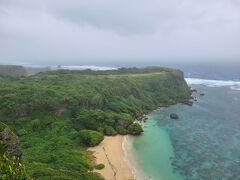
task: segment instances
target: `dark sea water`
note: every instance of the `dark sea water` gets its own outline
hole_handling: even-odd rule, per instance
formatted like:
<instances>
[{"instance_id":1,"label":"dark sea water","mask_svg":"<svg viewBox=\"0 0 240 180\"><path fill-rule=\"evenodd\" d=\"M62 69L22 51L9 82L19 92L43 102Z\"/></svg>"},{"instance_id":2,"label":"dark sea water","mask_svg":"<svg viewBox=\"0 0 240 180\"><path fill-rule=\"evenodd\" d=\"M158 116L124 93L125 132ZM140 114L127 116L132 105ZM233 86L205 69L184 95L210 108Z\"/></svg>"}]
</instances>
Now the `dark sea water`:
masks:
<instances>
[{"instance_id":1,"label":"dark sea water","mask_svg":"<svg viewBox=\"0 0 240 180\"><path fill-rule=\"evenodd\" d=\"M144 134L139 137L130 137L129 142L134 164L144 175L138 176L138 179L169 180L240 180L240 82L228 81L222 81L195 79L187 79L188 84L199 92L193 95L198 99L192 106L188 106L180 104L174 105L164 109L150 113L148 120L144 125ZM169 116L173 112L179 114L179 120L171 120ZM204 93L204 96L200 96L200 93Z\"/></svg>"}]
</instances>

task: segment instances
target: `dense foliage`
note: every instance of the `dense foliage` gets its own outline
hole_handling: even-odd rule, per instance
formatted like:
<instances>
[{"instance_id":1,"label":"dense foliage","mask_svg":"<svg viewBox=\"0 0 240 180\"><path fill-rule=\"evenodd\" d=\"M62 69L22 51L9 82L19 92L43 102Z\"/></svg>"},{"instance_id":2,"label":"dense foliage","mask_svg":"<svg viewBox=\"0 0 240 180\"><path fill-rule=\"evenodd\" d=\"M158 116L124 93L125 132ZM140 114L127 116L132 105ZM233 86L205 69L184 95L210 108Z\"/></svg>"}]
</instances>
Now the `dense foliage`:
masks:
<instances>
[{"instance_id":1,"label":"dense foliage","mask_svg":"<svg viewBox=\"0 0 240 180\"><path fill-rule=\"evenodd\" d=\"M84 144L82 145L91 146L95 146L99 144L104 138L103 134L99 132L91 130L80 130L79 135L80 142Z\"/></svg>"},{"instance_id":2,"label":"dense foliage","mask_svg":"<svg viewBox=\"0 0 240 180\"><path fill-rule=\"evenodd\" d=\"M188 97L188 87L184 79L181 71L162 68L144 68L140 69L134 68L128 69L124 68L117 71L104 71L100 72L87 70L85 71L66 71L66 70L41 73L37 75L24 78L20 78L0 77L0 120L10 126L14 132L18 135L21 142L21 148L23 152L23 161L29 174L35 179L100 179L99 175L91 171L94 167L88 157L88 153L85 146L92 146L98 144L103 138L103 134L107 135L126 134L140 134L142 131L141 126L133 123L143 112L157 107L175 103L180 101Z\"/></svg>"},{"instance_id":3,"label":"dense foliage","mask_svg":"<svg viewBox=\"0 0 240 180\"><path fill-rule=\"evenodd\" d=\"M130 134L135 135L140 135L143 131L143 130L140 124L136 123L131 124L128 128L128 132L129 130Z\"/></svg>"},{"instance_id":4,"label":"dense foliage","mask_svg":"<svg viewBox=\"0 0 240 180\"><path fill-rule=\"evenodd\" d=\"M97 164L96 166L95 164L95 169L100 170L105 168L105 165L103 164Z\"/></svg>"}]
</instances>

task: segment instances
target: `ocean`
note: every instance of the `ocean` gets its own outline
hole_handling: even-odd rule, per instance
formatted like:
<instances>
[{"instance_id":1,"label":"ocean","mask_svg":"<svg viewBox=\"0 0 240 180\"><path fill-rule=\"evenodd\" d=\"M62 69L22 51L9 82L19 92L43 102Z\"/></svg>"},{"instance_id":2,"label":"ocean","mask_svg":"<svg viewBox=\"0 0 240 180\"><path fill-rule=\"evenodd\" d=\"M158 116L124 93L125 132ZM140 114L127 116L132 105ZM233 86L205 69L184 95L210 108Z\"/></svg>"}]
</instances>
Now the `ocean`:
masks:
<instances>
[{"instance_id":1,"label":"ocean","mask_svg":"<svg viewBox=\"0 0 240 180\"><path fill-rule=\"evenodd\" d=\"M144 130L143 135L136 137L128 137L128 147L130 151L132 164L135 170L136 178L145 180L149 179L156 180L240 180L240 81L236 81L236 76L234 79L212 80L209 76L207 80L196 77L192 78L188 76L186 80L191 87L198 91L192 95L198 100L191 106L178 104L155 111L149 114L147 122L143 124ZM179 119L177 120L170 119L170 113L178 113Z\"/></svg>"}]
</instances>

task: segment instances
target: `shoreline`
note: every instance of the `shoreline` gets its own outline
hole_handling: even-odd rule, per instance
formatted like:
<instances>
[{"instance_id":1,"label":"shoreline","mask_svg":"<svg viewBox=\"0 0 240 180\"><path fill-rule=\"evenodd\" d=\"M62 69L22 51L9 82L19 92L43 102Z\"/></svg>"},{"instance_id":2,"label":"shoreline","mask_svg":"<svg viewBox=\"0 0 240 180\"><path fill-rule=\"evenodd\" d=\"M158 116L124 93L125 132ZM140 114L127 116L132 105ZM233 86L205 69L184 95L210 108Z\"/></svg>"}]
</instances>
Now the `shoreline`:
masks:
<instances>
[{"instance_id":1,"label":"shoreline","mask_svg":"<svg viewBox=\"0 0 240 180\"><path fill-rule=\"evenodd\" d=\"M135 160L133 155L131 151L130 142L131 137L128 135L118 135L114 136L105 136L103 141L97 146L88 148L88 150L93 152L95 164L104 164L105 168L101 170L94 169L93 172L96 172L100 174L107 180L137 180L135 179L147 180L151 179L151 176L147 177L140 169L141 169ZM149 112L160 111L168 106L160 106L150 111L146 111L137 117L139 124L144 125L148 119Z\"/></svg>"},{"instance_id":2,"label":"shoreline","mask_svg":"<svg viewBox=\"0 0 240 180\"><path fill-rule=\"evenodd\" d=\"M107 180L131 180L135 179L134 171L128 158L129 153L125 146L126 146L126 142L127 140L125 136L118 135L116 136L105 136L104 140L98 145L99 146L89 148L88 150L92 151L95 158L95 162L96 164L100 164L101 163L105 165L105 168L101 170L94 169L94 172L98 172L99 173Z\"/></svg>"},{"instance_id":3,"label":"shoreline","mask_svg":"<svg viewBox=\"0 0 240 180\"><path fill-rule=\"evenodd\" d=\"M128 165L130 168L134 177L134 180L148 180L150 179L146 177L144 173L144 172L141 171L141 169L138 164L134 157L134 156L131 151L131 145L130 147L131 140L128 138L133 138L128 135L126 136L124 136L123 147L124 152L125 150L125 160Z\"/></svg>"}]
</instances>

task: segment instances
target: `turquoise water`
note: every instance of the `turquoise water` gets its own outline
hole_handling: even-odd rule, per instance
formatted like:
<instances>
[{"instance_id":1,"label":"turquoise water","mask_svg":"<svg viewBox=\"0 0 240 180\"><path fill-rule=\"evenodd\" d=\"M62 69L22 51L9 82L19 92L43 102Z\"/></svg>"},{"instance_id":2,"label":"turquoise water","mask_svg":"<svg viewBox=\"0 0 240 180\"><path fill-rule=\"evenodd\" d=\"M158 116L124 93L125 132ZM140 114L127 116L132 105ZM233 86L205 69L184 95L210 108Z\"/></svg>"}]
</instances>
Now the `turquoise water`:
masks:
<instances>
[{"instance_id":1,"label":"turquoise water","mask_svg":"<svg viewBox=\"0 0 240 180\"><path fill-rule=\"evenodd\" d=\"M173 168L171 164L171 160L170 158L174 156L172 144L168 134L165 129L158 126L158 122L156 121L155 116L159 113L153 113L148 117L148 121L144 125L144 135L136 137L131 137L129 138L132 154L134 161L137 161L137 165L143 173L141 180L142 179L151 179L149 178L162 180L169 179L173 179L184 180L184 178L177 173L173 173Z\"/></svg>"},{"instance_id":2,"label":"turquoise water","mask_svg":"<svg viewBox=\"0 0 240 180\"><path fill-rule=\"evenodd\" d=\"M131 137L129 141L133 159L136 164L138 171L141 171L146 176L141 179L150 179L150 177L154 180L214 180L240 180L240 91L235 88L225 87L212 87L198 84L199 85L191 85L199 91L194 96L198 99L192 107L180 104L165 108L160 111L150 113L148 120L144 125L144 135L137 137ZM173 120L168 117L173 111L180 116L179 120ZM203 92L206 96L199 96Z\"/></svg>"}]
</instances>

